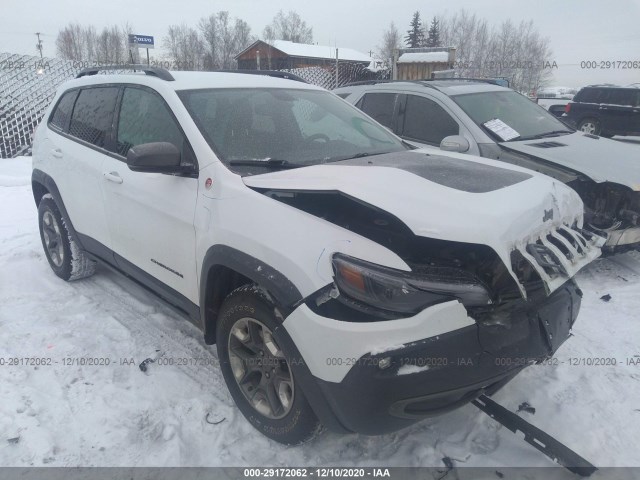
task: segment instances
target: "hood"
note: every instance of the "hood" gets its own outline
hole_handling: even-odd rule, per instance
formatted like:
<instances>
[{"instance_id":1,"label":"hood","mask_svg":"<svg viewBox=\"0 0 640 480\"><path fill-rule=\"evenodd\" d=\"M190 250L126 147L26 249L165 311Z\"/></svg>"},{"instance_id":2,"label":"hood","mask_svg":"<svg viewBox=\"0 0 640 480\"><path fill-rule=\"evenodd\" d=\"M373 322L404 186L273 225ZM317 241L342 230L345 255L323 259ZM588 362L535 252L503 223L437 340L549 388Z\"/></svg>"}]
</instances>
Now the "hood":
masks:
<instances>
[{"instance_id":1,"label":"hood","mask_svg":"<svg viewBox=\"0 0 640 480\"><path fill-rule=\"evenodd\" d=\"M468 156L464 158L430 154L420 150L415 150L270 173L242 178L247 186L267 190L304 191L337 191L388 212L404 223L415 235L436 239L486 245L494 249L517 281L511 267L511 251L525 250L528 245L558 229L575 225L582 227L583 204L576 193L561 183L531 171L491 160ZM595 247L583 263L576 254L575 265L566 270L574 273L601 253ZM547 281L550 291L558 287Z\"/></svg>"},{"instance_id":2,"label":"hood","mask_svg":"<svg viewBox=\"0 0 640 480\"><path fill-rule=\"evenodd\" d=\"M635 191L640 191L640 152L636 146L601 137L577 132L570 134L536 140L500 142L501 148L521 153L547 161L573 170L582 173L598 183L607 182L617 183L628 187Z\"/></svg>"}]
</instances>

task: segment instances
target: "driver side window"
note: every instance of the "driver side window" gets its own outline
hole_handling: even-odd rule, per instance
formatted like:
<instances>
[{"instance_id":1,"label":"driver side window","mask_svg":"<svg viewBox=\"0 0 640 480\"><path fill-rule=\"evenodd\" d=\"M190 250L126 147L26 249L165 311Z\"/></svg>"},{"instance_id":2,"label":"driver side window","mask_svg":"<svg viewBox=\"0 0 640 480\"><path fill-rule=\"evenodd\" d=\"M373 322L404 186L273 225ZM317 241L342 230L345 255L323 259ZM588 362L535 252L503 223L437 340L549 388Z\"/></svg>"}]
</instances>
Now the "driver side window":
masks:
<instances>
[{"instance_id":1,"label":"driver side window","mask_svg":"<svg viewBox=\"0 0 640 480\"><path fill-rule=\"evenodd\" d=\"M176 146L181 153L182 165L193 164L189 146L182 132L175 121L167 105L159 95L140 88L126 87L123 95L117 129L117 153L125 157L130 148L142 144L154 142L168 142Z\"/></svg>"}]
</instances>

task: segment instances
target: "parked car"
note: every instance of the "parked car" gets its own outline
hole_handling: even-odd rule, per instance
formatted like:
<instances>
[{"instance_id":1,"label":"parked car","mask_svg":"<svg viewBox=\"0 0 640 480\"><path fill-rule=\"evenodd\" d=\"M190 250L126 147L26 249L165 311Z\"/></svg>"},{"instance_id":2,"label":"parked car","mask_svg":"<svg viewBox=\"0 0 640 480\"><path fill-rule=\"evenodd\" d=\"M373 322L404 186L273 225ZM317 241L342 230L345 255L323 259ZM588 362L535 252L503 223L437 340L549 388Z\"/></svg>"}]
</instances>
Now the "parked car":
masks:
<instances>
[{"instance_id":1,"label":"parked car","mask_svg":"<svg viewBox=\"0 0 640 480\"><path fill-rule=\"evenodd\" d=\"M636 146L599 137L590 133L576 132L544 109L517 92L485 81L459 80L450 79L433 81L370 82L336 89L336 93L409 142L419 146L467 153L533 169L563 182L577 191L585 203L585 222L593 228L608 233L609 237L603 251L608 254L640 248L640 151Z\"/></svg>"},{"instance_id":2,"label":"parked car","mask_svg":"<svg viewBox=\"0 0 640 480\"><path fill-rule=\"evenodd\" d=\"M583 227L583 205L578 195L558 181L517 166L459 154L415 149L328 91L298 81L238 73L175 72L139 66L146 73L99 74L97 68L86 70L59 90L34 138L32 183L43 247L52 271L65 281L91 276L98 261L120 271L172 304L203 329L206 344L216 343L221 370L237 407L257 430L280 443L297 444L313 437L323 425L339 432L387 433L497 390L528 365L550 356L568 337L579 310L581 293L573 280L575 273L598 256L603 239Z\"/></svg>"},{"instance_id":3,"label":"parked car","mask_svg":"<svg viewBox=\"0 0 640 480\"><path fill-rule=\"evenodd\" d=\"M607 85L601 86L595 85L582 88L565 108L565 119L570 125L583 132L608 137L616 135L640 135L640 88L628 87L620 87Z\"/></svg>"}]
</instances>

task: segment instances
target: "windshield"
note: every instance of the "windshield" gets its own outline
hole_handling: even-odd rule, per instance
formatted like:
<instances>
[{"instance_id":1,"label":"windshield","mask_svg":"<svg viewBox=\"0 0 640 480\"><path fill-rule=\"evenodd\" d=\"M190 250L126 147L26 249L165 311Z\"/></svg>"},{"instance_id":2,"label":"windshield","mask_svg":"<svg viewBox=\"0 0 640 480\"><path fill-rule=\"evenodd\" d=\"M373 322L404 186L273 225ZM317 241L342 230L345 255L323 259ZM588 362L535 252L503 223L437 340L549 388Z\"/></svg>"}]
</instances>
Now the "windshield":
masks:
<instances>
[{"instance_id":1,"label":"windshield","mask_svg":"<svg viewBox=\"0 0 640 480\"><path fill-rule=\"evenodd\" d=\"M560 134L564 132L571 133L571 130L544 109L527 98L513 91L497 91L458 95L451 97L469 116L476 124L482 127L486 122L498 119L520 135L518 136L513 135L515 141L533 138L547 134ZM496 135L499 140L506 140L510 137L501 137ZM489 127L488 130L495 134L495 132Z\"/></svg>"},{"instance_id":2,"label":"windshield","mask_svg":"<svg viewBox=\"0 0 640 480\"><path fill-rule=\"evenodd\" d=\"M329 92L323 91L296 89L214 89L183 91L178 94L211 147L224 162L231 165L241 165L245 162L263 163L265 168L272 168L279 165L303 166L361 156L374 155L407 149L399 139L356 109Z\"/></svg>"}]
</instances>

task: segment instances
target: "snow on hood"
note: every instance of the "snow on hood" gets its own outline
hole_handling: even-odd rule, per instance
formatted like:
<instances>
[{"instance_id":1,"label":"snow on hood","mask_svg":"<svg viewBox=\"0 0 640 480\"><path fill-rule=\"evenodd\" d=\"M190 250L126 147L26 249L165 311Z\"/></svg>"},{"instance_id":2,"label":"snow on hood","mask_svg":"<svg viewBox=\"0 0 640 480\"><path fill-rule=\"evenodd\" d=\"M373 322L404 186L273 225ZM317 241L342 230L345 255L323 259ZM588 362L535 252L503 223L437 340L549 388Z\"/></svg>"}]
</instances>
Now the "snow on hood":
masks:
<instances>
[{"instance_id":1,"label":"snow on hood","mask_svg":"<svg viewBox=\"0 0 640 480\"><path fill-rule=\"evenodd\" d=\"M381 209L397 217L417 235L437 239L487 245L495 250L511 272L510 253L517 248L521 248L563 225L582 225L583 205L578 195L562 183L528 170L479 157L432 155L416 150L270 173L242 178L247 186L264 189L338 191ZM456 165L449 171L440 169L438 174L432 174L431 170L438 170L444 162L452 162ZM506 182L486 181L492 177L505 177ZM465 165L469 173L464 177Z\"/></svg>"},{"instance_id":2,"label":"snow on hood","mask_svg":"<svg viewBox=\"0 0 640 480\"><path fill-rule=\"evenodd\" d=\"M535 140L503 142L499 144L502 148L522 153L554 163L558 165L570 168L587 176L596 182L614 182L628 187L635 191L640 191L640 152L636 146L601 137L592 137L579 132L571 134ZM545 143L557 143L565 145L548 148L541 148L534 145Z\"/></svg>"}]
</instances>

